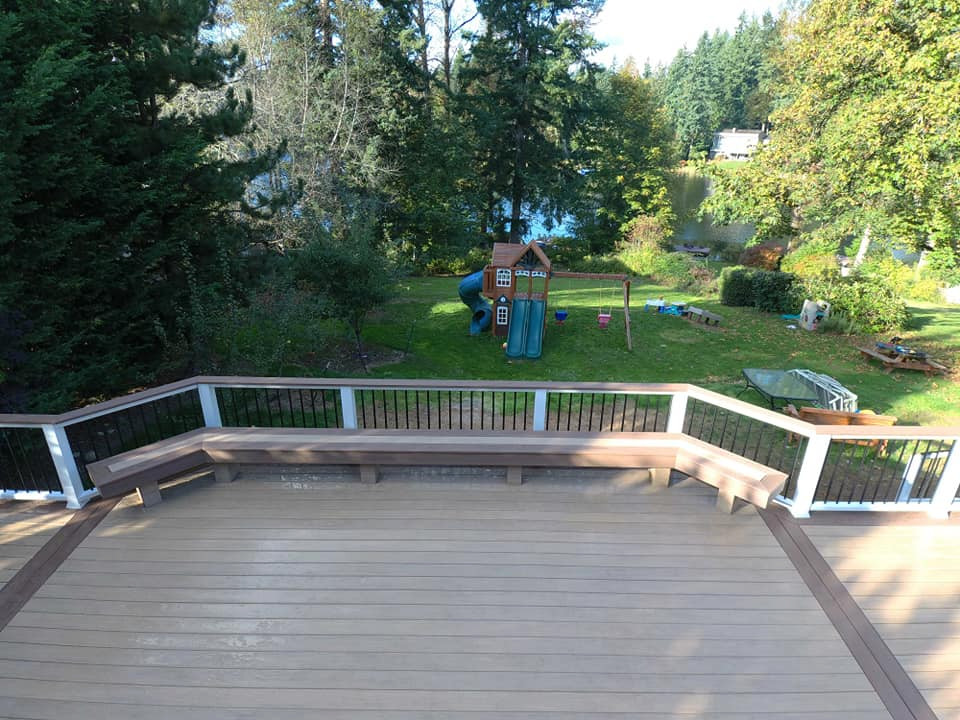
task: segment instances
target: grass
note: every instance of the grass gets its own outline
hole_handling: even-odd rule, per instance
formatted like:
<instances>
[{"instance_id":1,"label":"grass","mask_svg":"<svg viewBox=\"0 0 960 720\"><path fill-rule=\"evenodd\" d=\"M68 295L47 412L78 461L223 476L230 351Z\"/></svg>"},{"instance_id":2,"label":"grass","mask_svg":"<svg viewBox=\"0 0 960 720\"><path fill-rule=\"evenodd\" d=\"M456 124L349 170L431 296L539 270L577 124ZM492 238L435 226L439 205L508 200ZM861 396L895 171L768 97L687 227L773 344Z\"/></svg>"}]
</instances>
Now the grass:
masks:
<instances>
[{"instance_id":1,"label":"grass","mask_svg":"<svg viewBox=\"0 0 960 720\"><path fill-rule=\"evenodd\" d=\"M960 382L951 377L926 378L922 373L900 371L887 375L877 364L862 359L855 346L875 341L872 337L852 337L787 329L787 320L751 309L723 307L716 299L704 298L641 282L633 285L631 307L633 351L627 351L623 329L622 293L619 286L571 280L557 279L551 282L548 321L542 359L535 361L507 360L501 348L501 340L488 333L475 338L468 334L469 312L457 297L458 278L409 278L402 283L394 300L370 318L364 337L369 344L403 353L401 361L372 368L372 377L403 378L655 382L689 382L733 396L742 388L741 368L805 368L830 375L859 395L861 408L898 416L902 422L924 424L960 424ZM956 368L960 346L960 308L916 304L911 327L901 334L907 343L926 348L939 360ZM688 301L724 317L719 330L693 324L674 316L643 312L644 299L662 296L669 301ZM597 328L596 317L601 301L605 311L613 305L613 319L608 330ZM567 309L570 317L562 327L553 324L554 309ZM759 396L748 392L742 398L761 405Z\"/></svg>"}]
</instances>

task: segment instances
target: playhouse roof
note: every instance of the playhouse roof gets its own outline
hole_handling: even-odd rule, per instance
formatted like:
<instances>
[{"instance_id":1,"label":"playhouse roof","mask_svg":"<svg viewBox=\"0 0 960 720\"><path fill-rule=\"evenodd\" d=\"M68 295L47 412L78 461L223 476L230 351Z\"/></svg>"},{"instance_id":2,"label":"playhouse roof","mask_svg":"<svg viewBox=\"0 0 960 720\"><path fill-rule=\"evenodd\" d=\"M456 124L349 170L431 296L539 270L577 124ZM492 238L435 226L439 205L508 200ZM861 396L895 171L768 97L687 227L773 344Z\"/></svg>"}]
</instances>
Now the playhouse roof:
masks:
<instances>
[{"instance_id":1,"label":"playhouse roof","mask_svg":"<svg viewBox=\"0 0 960 720\"><path fill-rule=\"evenodd\" d=\"M541 264L549 271L551 267L551 262L537 242L532 242L528 244L494 243L491 265L499 267L512 267L518 264L521 260L528 252L532 252Z\"/></svg>"}]
</instances>

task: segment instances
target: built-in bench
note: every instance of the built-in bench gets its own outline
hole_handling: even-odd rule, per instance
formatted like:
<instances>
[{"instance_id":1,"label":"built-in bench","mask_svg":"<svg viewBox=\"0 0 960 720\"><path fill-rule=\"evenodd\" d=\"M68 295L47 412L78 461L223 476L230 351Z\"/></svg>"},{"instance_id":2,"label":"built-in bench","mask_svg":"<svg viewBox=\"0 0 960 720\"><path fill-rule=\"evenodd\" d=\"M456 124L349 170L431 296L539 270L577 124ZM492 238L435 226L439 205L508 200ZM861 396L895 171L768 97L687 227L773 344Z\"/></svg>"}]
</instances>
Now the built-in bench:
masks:
<instances>
[{"instance_id":1,"label":"built-in bench","mask_svg":"<svg viewBox=\"0 0 960 720\"><path fill-rule=\"evenodd\" d=\"M738 498L763 508L784 486L787 475L681 433L609 433L511 432L332 430L281 428L200 429L87 465L92 480L103 497L116 497L137 490L145 507L160 502L159 482L211 465L218 483L234 479L237 466L255 464L315 465L322 464L358 466L361 480L375 484L380 466L406 466L429 465L506 467L508 483L520 485L525 467L647 468L654 482L668 487L671 468L718 488L718 506L732 512Z\"/></svg>"}]
</instances>

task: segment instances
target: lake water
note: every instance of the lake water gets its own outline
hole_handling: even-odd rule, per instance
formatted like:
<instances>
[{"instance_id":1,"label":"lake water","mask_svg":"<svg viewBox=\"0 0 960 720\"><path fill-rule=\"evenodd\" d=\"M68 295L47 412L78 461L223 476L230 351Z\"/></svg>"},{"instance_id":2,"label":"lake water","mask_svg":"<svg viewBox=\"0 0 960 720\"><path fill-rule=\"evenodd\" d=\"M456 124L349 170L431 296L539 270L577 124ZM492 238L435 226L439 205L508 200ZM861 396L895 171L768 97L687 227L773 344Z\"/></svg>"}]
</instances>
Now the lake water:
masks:
<instances>
[{"instance_id":1,"label":"lake water","mask_svg":"<svg viewBox=\"0 0 960 720\"><path fill-rule=\"evenodd\" d=\"M698 221L696 214L701 204L710 192L710 184L706 177L689 172L676 172L671 183L671 198L674 212L678 219L676 229L675 239L680 243L701 246L709 246L718 241L729 243L742 244L753 235L755 229L752 224L735 223L725 226L714 225L709 217Z\"/></svg>"},{"instance_id":2,"label":"lake water","mask_svg":"<svg viewBox=\"0 0 960 720\"><path fill-rule=\"evenodd\" d=\"M754 234L754 225L737 223L726 226L715 226L709 218L699 220L695 217L699 207L710 191L710 184L706 177L689 172L678 172L671 178L670 189L673 209L677 218L674 239L677 243L700 246L704 245L709 246L718 241L727 243L742 244ZM549 235L562 236L571 233L570 218L565 218L558 226L554 220L553 228L548 229L546 220L541 214L534 214L529 221L529 230L525 237L535 239Z\"/></svg>"}]
</instances>

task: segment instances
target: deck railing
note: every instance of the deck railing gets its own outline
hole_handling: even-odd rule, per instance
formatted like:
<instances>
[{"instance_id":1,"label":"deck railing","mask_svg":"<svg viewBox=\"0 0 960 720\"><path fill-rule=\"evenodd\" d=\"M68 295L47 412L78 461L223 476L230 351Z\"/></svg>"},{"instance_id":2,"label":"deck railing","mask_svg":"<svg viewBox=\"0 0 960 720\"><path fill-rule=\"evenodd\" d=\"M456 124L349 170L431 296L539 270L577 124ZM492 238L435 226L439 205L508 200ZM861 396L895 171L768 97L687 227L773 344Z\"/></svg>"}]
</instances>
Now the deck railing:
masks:
<instances>
[{"instance_id":1,"label":"deck railing","mask_svg":"<svg viewBox=\"0 0 960 720\"><path fill-rule=\"evenodd\" d=\"M21 499L59 499L76 509L96 495L86 472L86 464L200 427L285 427L411 430L551 432L657 432L684 433L786 473L789 479L778 501L799 518L814 510L925 511L933 517L945 517L952 508L960 509L960 427L818 426L693 385L665 384L386 380L307 378L197 377L57 415L0 415L0 496Z\"/></svg>"}]
</instances>

